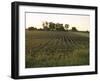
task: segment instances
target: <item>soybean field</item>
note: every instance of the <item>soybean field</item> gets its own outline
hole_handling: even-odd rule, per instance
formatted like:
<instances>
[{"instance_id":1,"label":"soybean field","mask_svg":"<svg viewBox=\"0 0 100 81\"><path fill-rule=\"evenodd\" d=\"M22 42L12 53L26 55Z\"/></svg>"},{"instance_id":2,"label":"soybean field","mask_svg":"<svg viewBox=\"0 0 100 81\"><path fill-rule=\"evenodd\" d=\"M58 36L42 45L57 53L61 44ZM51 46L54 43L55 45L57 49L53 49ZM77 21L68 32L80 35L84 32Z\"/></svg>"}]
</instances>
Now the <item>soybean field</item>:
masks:
<instances>
[{"instance_id":1,"label":"soybean field","mask_svg":"<svg viewBox=\"0 0 100 81\"><path fill-rule=\"evenodd\" d=\"M85 32L77 32L67 31L69 32L65 31L33 31L25 30L25 67L27 68L44 67L52 67L69 66L74 66L89 65L89 33Z\"/></svg>"}]
</instances>

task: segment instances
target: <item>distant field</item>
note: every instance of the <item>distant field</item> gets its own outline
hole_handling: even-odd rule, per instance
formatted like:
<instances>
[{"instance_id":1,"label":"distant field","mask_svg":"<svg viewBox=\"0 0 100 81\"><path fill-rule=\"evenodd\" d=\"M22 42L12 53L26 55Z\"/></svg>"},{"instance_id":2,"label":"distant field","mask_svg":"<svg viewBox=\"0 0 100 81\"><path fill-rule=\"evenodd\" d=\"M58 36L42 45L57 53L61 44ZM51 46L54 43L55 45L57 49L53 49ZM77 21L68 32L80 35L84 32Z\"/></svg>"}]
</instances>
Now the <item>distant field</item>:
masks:
<instances>
[{"instance_id":1,"label":"distant field","mask_svg":"<svg viewBox=\"0 0 100 81\"><path fill-rule=\"evenodd\" d=\"M71 32L59 31L30 31L26 30L25 41L26 49L25 48L26 52L25 61L26 68L43 67L48 67L65 66L72 66L85 65L89 65L89 33L75 32L73 32L69 31Z\"/></svg>"}]
</instances>

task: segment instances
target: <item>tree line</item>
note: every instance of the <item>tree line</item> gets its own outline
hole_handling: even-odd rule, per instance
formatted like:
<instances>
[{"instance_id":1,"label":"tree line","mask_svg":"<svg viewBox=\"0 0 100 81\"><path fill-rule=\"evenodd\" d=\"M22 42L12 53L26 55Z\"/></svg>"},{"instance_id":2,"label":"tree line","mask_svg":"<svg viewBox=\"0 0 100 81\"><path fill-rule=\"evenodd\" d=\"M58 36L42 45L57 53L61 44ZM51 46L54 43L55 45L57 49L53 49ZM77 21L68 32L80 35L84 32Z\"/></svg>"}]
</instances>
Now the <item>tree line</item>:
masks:
<instances>
[{"instance_id":1,"label":"tree line","mask_svg":"<svg viewBox=\"0 0 100 81\"><path fill-rule=\"evenodd\" d=\"M42 23L42 27L44 28L37 29L36 27L28 27L28 30L35 30L48 31L68 31L68 30L70 26L69 24L64 24L60 23L48 22L46 21ZM72 27L71 31L79 31L75 28L77 27Z\"/></svg>"}]
</instances>

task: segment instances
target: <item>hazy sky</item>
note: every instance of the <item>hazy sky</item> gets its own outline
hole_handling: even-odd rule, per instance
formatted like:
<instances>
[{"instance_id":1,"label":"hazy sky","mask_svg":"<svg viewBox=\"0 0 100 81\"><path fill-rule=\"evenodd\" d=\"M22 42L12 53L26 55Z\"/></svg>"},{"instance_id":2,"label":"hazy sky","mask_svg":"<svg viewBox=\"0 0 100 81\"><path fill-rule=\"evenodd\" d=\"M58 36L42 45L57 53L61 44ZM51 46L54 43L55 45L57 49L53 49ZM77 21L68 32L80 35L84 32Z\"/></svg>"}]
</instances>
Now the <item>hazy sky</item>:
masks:
<instances>
[{"instance_id":1,"label":"hazy sky","mask_svg":"<svg viewBox=\"0 0 100 81\"><path fill-rule=\"evenodd\" d=\"M88 15L73 15L75 14L71 15L69 15L65 14L67 15L59 14L50 14L36 13L26 13L26 28L33 26L37 28L43 28L42 25L42 23L46 21L49 22L60 23L65 24L69 24L70 25L69 29L73 28L71 27L75 27L80 31L87 31L88 30L89 32L90 28L90 16Z\"/></svg>"}]
</instances>

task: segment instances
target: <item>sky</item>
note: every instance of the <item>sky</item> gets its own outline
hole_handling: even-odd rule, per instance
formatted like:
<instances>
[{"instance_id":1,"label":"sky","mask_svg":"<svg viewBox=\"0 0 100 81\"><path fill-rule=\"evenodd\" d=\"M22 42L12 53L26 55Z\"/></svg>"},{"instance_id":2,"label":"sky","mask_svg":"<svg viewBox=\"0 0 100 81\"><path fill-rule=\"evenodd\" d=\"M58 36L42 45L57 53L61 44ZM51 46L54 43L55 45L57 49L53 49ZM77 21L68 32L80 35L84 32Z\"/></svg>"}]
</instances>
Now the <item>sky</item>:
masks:
<instances>
[{"instance_id":1,"label":"sky","mask_svg":"<svg viewBox=\"0 0 100 81\"><path fill-rule=\"evenodd\" d=\"M84 15L70 14L52 14L48 13L50 14L44 13L46 14L42 13L26 13L26 28L31 27L32 26L38 28L36 29L43 28L42 23L46 21L49 22L59 23L64 24L69 24L70 25L69 28L70 30L72 27L76 27L79 31L89 31L90 29L90 16L88 15Z\"/></svg>"}]
</instances>

